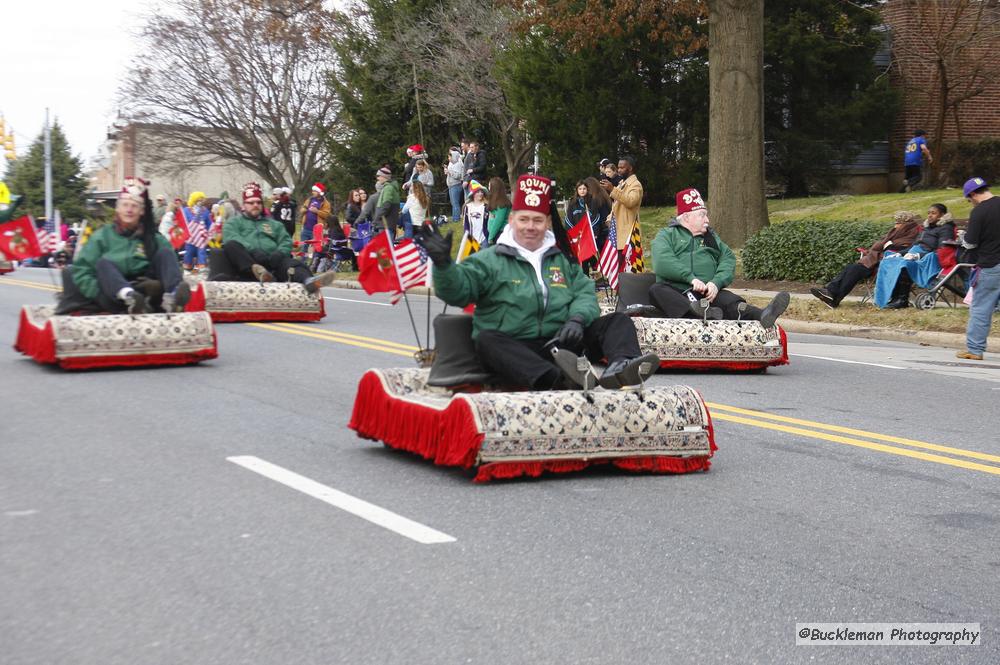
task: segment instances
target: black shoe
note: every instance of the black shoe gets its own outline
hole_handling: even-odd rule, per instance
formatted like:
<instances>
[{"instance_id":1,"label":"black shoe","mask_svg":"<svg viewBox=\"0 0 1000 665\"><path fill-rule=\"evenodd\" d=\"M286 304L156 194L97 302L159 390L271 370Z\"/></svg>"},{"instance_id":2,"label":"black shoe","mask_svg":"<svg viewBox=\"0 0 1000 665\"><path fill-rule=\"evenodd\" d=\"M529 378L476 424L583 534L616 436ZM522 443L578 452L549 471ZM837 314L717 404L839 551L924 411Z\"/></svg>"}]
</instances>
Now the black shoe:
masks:
<instances>
[{"instance_id":1,"label":"black shoe","mask_svg":"<svg viewBox=\"0 0 1000 665\"><path fill-rule=\"evenodd\" d=\"M562 372L565 378L571 385L588 390L595 388L598 384L598 380L589 361L583 356L578 356L565 349L558 349L553 354L554 361Z\"/></svg>"},{"instance_id":2,"label":"black shoe","mask_svg":"<svg viewBox=\"0 0 1000 665\"><path fill-rule=\"evenodd\" d=\"M599 382L602 387L609 389L641 385L660 368L660 358L654 354L646 354L637 358L629 359L621 359L610 363L601 376Z\"/></svg>"},{"instance_id":3,"label":"black shoe","mask_svg":"<svg viewBox=\"0 0 1000 665\"><path fill-rule=\"evenodd\" d=\"M646 305L635 303L626 307L624 312L627 316L634 317L656 317L661 316L660 311L658 308L652 305Z\"/></svg>"},{"instance_id":4,"label":"black shoe","mask_svg":"<svg viewBox=\"0 0 1000 665\"><path fill-rule=\"evenodd\" d=\"M764 309L761 314L759 321L764 328L773 328L777 319L787 308L790 302L790 296L788 292L779 292Z\"/></svg>"},{"instance_id":5,"label":"black shoe","mask_svg":"<svg viewBox=\"0 0 1000 665\"><path fill-rule=\"evenodd\" d=\"M723 317L723 313L720 307L711 307L710 302L707 298L703 298L695 301L689 301L689 311L696 317L700 319L715 320L721 320Z\"/></svg>"},{"instance_id":6,"label":"black shoe","mask_svg":"<svg viewBox=\"0 0 1000 665\"><path fill-rule=\"evenodd\" d=\"M145 295L138 291L133 290L125 296L124 301L127 307L127 311L131 315L145 314L149 312L146 303Z\"/></svg>"},{"instance_id":7,"label":"black shoe","mask_svg":"<svg viewBox=\"0 0 1000 665\"><path fill-rule=\"evenodd\" d=\"M884 309L903 309L909 307L909 303L907 298L898 298L892 300L886 305Z\"/></svg>"},{"instance_id":8,"label":"black shoe","mask_svg":"<svg viewBox=\"0 0 1000 665\"><path fill-rule=\"evenodd\" d=\"M830 308L836 308L839 306L840 300L832 296L826 288L811 288L810 293L815 297L819 299Z\"/></svg>"},{"instance_id":9,"label":"black shoe","mask_svg":"<svg viewBox=\"0 0 1000 665\"><path fill-rule=\"evenodd\" d=\"M304 283L306 290L311 294L316 293L321 287L330 286L336 279L336 272L325 272L314 276L307 279Z\"/></svg>"},{"instance_id":10,"label":"black shoe","mask_svg":"<svg viewBox=\"0 0 1000 665\"><path fill-rule=\"evenodd\" d=\"M190 286L187 282L182 280L173 292L164 295L162 304L165 312L170 313L178 313L183 312L186 305L189 301L191 296L191 290Z\"/></svg>"}]
</instances>

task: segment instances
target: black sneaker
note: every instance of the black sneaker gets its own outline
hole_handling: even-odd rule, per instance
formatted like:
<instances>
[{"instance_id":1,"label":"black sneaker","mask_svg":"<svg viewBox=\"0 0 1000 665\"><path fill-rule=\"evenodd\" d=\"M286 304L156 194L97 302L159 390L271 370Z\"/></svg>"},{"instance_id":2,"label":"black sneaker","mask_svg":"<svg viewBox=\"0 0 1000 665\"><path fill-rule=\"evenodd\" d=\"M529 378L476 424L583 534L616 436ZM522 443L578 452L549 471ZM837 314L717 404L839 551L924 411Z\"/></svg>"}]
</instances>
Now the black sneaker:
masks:
<instances>
[{"instance_id":1,"label":"black sneaker","mask_svg":"<svg viewBox=\"0 0 1000 665\"><path fill-rule=\"evenodd\" d=\"M689 311L695 316L700 319L715 320L722 320L723 314L721 308L710 306L710 302L706 297L698 300L689 301Z\"/></svg>"},{"instance_id":2,"label":"black sneaker","mask_svg":"<svg viewBox=\"0 0 1000 665\"><path fill-rule=\"evenodd\" d=\"M634 359L621 359L609 364L598 381L602 387L610 389L625 387L637 386L643 383L660 368L660 358L655 354L649 353Z\"/></svg>"},{"instance_id":3,"label":"black sneaker","mask_svg":"<svg viewBox=\"0 0 1000 665\"><path fill-rule=\"evenodd\" d=\"M187 282L182 280L173 292L164 295L163 300L163 308L166 313L179 313L184 311L186 305L189 301L191 296L191 290L190 286Z\"/></svg>"},{"instance_id":4,"label":"black sneaker","mask_svg":"<svg viewBox=\"0 0 1000 665\"><path fill-rule=\"evenodd\" d=\"M810 289L810 293L829 307L834 308L838 307L839 301L832 296L826 288L814 288L816 287Z\"/></svg>"}]
</instances>

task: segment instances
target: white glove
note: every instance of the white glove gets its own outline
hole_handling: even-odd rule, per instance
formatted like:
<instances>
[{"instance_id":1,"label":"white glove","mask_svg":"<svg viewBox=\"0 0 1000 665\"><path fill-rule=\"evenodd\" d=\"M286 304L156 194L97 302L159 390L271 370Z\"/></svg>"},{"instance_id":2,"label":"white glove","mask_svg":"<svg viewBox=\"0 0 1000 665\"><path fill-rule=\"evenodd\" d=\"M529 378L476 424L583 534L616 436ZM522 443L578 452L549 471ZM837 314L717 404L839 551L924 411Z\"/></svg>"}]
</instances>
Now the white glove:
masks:
<instances>
[{"instance_id":1,"label":"white glove","mask_svg":"<svg viewBox=\"0 0 1000 665\"><path fill-rule=\"evenodd\" d=\"M904 260L919 260L920 256L919 254L912 253L908 253L903 256Z\"/></svg>"}]
</instances>

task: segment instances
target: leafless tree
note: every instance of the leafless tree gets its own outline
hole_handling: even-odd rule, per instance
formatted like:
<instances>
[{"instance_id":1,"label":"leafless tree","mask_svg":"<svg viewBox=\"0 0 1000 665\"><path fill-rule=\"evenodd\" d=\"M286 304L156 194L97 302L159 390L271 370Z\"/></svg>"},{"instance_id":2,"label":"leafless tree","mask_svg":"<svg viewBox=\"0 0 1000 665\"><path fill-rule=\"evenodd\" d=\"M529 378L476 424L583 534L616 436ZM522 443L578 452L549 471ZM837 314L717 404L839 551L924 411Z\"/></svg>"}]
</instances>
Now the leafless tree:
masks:
<instances>
[{"instance_id":1,"label":"leafless tree","mask_svg":"<svg viewBox=\"0 0 1000 665\"><path fill-rule=\"evenodd\" d=\"M523 129L523 123L512 111L506 97L503 69L498 63L513 36L509 11L484 0L461 2L453 0L438 5L411 23L401 22L397 25L401 53L391 55L414 67L421 101L429 112L452 122L465 120L486 123L500 138L509 182L512 186L527 166L533 146ZM413 89L413 79L395 82L402 90Z\"/></svg>"},{"instance_id":2,"label":"leafless tree","mask_svg":"<svg viewBox=\"0 0 1000 665\"><path fill-rule=\"evenodd\" d=\"M324 9L321 0L171 0L164 10L150 17L141 34L144 58L130 69L120 91L120 103L128 120L156 125L161 165L166 169L208 162L243 165L271 184L288 183L300 194L324 173L327 160L324 137L337 126L338 102L327 81L334 58L330 42L337 25L334 12Z\"/></svg>"},{"instance_id":3,"label":"leafless tree","mask_svg":"<svg viewBox=\"0 0 1000 665\"><path fill-rule=\"evenodd\" d=\"M934 123L932 132L934 164L940 164L946 120L950 116L954 119L957 138L961 141L960 105L984 93L988 87L995 86L1000 70L1000 59L996 55L1000 47L1000 9L996 0L934 0L898 1L888 3L886 10L894 29L893 47L896 57L895 64L903 79L905 88L918 93Z\"/></svg>"}]
</instances>

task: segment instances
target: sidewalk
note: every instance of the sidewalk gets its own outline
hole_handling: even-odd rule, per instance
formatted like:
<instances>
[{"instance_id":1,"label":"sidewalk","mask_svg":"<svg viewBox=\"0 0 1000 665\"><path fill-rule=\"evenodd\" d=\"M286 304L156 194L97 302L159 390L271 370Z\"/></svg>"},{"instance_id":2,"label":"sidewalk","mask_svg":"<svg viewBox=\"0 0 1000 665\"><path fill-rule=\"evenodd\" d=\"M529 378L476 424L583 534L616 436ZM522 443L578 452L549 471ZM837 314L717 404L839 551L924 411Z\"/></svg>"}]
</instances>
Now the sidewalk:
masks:
<instances>
[{"instance_id":1,"label":"sidewalk","mask_svg":"<svg viewBox=\"0 0 1000 665\"><path fill-rule=\"evenodd\" d=\"M863 326L812 321L782 317L779 321L782 328L787 332L860 338L902 342L960 350L965 350L965 335L960 333L909 330ZM777 292L754 289L732 288L733 292L745 297L773 298ZM338 288L353 289L361 289L360 283L352 280L336 280L331 286ZM987 345L987 352L1000 353L1000 339L990 338ZM428 289L419 286L407 292L426 296ZM814 297L807 293L790 293L791 297L809 300ZM844 300L860 302L861 296L848 296Z\"/></svg>"}]
</instances>

